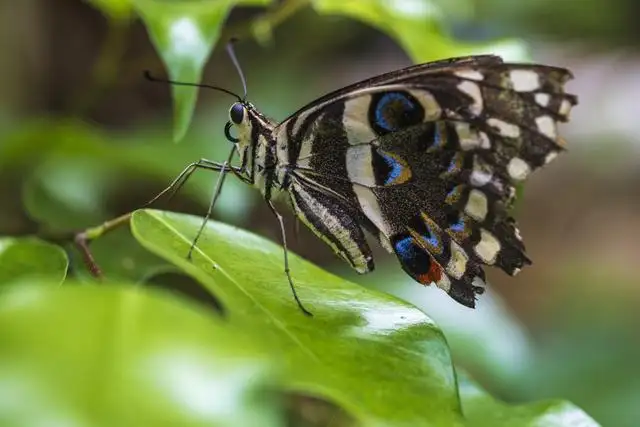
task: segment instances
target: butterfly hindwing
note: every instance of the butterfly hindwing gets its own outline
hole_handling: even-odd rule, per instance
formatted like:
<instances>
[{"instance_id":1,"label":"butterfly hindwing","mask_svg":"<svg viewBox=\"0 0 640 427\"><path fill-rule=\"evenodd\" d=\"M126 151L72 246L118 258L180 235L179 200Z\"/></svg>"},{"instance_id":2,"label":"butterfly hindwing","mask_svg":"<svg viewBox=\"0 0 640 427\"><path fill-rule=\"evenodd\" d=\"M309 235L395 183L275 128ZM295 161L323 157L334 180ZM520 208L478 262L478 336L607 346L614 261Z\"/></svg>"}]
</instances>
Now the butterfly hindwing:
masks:
<instances>
[{"instance_id":1,"label":"butterfly hindwing","mask_svg":"<svg viewBox=\"0 0 640 427\"><path fill-rule=\"evenodd\" d=\"M290 190L290 199L296 216L319 237L323 240L342 258L358 272L362 274L371 271L374 267L372 254L360 225L357 220L359 215L341 203L340 199L329 196L313 186L294 181Z\"/></svg>"},{"instance_id":2,"label":"butterfly hindwing","mask_svg":"<svg viewBox=\"0 0 640 427\"><path fill-rule=\"evenodd\" d=\"M476 294L482 292L484 280L483 264L496 266L513 275L529 262L515 222L507 213L515 198L515 186L536 169L552 160L564 147L557 131L557 122L567 121L570 108L577 102L575 96L564 93L563 85L571 77L568 71L558 68L534 65L504 64L496 56L483 56L458 59L412 67L368 80L323 97L283 122L276 130L281 158L289 159L293 199L304 192L323 202L317 218L305 221L317 229L325 211L337 218L349 217L348 226L334 227L330 221L317 233L329 235L341 242L337 251L343 255L356 247L359 252L359 271L370 254L361 230L374 231L385 248L395 252L404 270L417 281L424 284L435 283L464 305L474 306ZM298 207L297 214L302 217L307 210Z\"/></svg>"}]
</instances>

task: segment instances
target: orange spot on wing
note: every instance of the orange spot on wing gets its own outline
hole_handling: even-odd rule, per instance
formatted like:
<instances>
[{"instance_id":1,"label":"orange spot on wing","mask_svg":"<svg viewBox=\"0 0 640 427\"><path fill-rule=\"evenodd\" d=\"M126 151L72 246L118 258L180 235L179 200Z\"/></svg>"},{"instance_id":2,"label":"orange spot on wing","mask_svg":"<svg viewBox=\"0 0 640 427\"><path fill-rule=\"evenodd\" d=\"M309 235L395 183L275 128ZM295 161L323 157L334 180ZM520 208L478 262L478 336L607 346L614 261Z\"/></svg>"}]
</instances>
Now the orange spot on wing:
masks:
<instances>
[{"instance_id":1,"label":"orange spot on wing","mask_svg":"<svg viewBox=\"0 0 640 427\"><path fill-rule=\"evenodd\" d=\"M433 260L432 260L428 274L432 282L439 282L442 277L443 272L442 268L438 265L438 263Z\"/></svg>"},{"instance_id":2,"label":"orange spot on wing","mask_svg":"<svg viewBox=\"0 0 640 427\"><path fill-rule=\"evenodd\" d=\"M432 283L437 283L442 277L443 271L442 269L435 260L432 260L429 269L427 273L418 275L417 278L420 283L425 285L429 285Z\"/></svg>"},{"instance_id":3,"label":"orange spot on wing","mask_svg":"<svg viewBox=\"0 0 640 427\"><path fill-rule=\"evenodd\" d=\"M417 276L417 278L418 282L426 286L428 286L431 284L431 280L428 274L421 274Z\"/></svg>"}]
</instances>

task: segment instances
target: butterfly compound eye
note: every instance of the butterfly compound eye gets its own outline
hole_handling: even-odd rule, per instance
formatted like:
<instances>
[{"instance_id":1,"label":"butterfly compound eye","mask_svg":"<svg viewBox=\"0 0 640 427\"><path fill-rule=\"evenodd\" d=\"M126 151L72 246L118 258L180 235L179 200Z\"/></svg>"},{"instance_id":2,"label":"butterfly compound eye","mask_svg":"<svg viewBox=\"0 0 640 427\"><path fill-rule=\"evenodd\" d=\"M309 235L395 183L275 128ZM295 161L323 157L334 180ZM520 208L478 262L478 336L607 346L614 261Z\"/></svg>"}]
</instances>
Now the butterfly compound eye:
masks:
<instances>
[{"instance_id":1,"label":"butterfly compound eye","mask_svg":"<svg viewBox=\"0 0 640 427\"><path fill-rule=\"evenodd\" d=\"M238 124L242 123L244 117L245 109L245 107L240 103L238 102L233 104L229 112L229 114L230 118L233 123Z\"/></svg>"}]
</instances>

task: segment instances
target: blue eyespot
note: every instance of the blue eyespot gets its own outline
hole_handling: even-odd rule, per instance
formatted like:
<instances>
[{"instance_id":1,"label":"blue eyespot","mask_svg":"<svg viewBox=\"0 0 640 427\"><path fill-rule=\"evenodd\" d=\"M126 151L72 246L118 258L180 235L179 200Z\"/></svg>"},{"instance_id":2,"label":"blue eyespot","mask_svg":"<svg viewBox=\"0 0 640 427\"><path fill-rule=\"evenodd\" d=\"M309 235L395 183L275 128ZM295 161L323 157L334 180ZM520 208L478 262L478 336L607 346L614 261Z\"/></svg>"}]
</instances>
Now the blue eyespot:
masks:
<instances>
[{"instance_id":1,"label":"blue eyespot","mask_svg":"<svg viewBox=\"0 0 640 427\"><path fill-rule=\"evenodd\" d=\"M427 284L439 280L441 274L441 270L438 265L433 263L431 256L416 243L411 236L406 234L397 236L393 246L404 270L413 278L420 283Z\"/></svg>"},{"instance_id":2,"label":"blue eyespot","mask_svg":"<svg viewBox=\"0 0 640 427\"><path fill-rule=\"evenodd\" d=\"M465 190L465 185L456 185L448 192L445 198L445 203L452 205L456 205L459 201L463 195L463 193Z\"/></svg>"},{"instance_id":3,"label":"blue eyespot","mask_svg":"<svg viewBox=\"0 0 640 427\"><path fill-rule=\"evenodd\" d=\"M464 232L465 228L465 224L464 219L460 218L458 221L450 226L450 229L455 232Z\"/></svg>"},{"instance_id":4,"label":"blue eyespot","mask_svg":"<svg viewBox=\"0 0 640 427\"><path fill-rule=\"evenodd\" d=\"M428 234L421 235L421 238L429 245L433 248L435 248L439 249L440 247L440 242L437 236L429 232Z\"/></svg>"},{"instance_id":5,"label":"blue eyespot","mask_svg":"<svg viewBox=\"0 0 640 427\"><path fill-rule=\"evenodd\" d=\"M386 154L381 152L380 154L386 163L391 169L388 174L385 180L384 184L387 185L396 181L401 175L403 171L403 167L397 160L390 156Z\"/></svg>"},{"instance_id":6,"label":"blue eyespot","mask_svg":"<svg viewBox=\"0 0 640 427\"><path fill-rule=\"evenodd\" d=\"M235 102L230 109L229 114L230 119L233 123L238 124L242 123L244 117L245 109L244 105L239 102Z\"/></svg>"},{"instance_id":7,"label":"blue eyespot","mask_svg":"<svg viewBox=\"0 0 640 427\"><path fill-rule=\"evenodd\" d=\"M380 96L378 100L372 103L371 117L374 127L383 132L392 132L418 123L422 121L424 116L424 110L417 100L407 93L401 92L387 92Z\"/></svg>"},{"instance_id":8,"label":"blue eyespot","mask_svg":"<svg viewBox=\"0 0 640 427\"><path fill-rule=\"evenodd\" d=\"M371 149L371 165L373 169L376 185L387 186L402 184L412 179L412 172L406 161L394 153L390 153L378 148L378 149Z\"/></svg>"},{"instance_id":9,"label":"blue eyespot","mask_svg":"<svg viewBox=\"0 0 640 427\"><path fill-rule=\"evenodd\" d=\"M396 241L394 246L397 254L406 262L408 262L413 259L416 255L415 250L415 246L413 242L412 237L408 236Z\"/></svg>"}]
</instances>

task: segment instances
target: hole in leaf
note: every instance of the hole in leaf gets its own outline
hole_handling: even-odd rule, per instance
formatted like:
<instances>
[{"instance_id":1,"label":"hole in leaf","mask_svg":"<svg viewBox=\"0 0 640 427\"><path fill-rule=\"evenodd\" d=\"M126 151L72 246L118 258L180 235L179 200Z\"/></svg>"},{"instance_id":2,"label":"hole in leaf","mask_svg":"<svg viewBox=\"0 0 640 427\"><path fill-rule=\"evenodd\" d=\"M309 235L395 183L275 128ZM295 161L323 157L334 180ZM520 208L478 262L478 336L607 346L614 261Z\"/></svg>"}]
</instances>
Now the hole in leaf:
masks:
<instances>
[{"instance_id":1,"label":"hole in leaf","mask_svg":"<svg viewBox=\"0 0 640 427\"><path fill-rule=\"evenodd\" d=\"M206 306L223 317L226 311L220 301L198 282L192 278L183 274L173 271L164 271L149 277L143 285L169 291L197 302Z\"/></svg>"},{"instance_id":2,"label":"hole in leaf","mask_svg":"<svg viewBox=\"0 0 640 427\"><path fill-rule=\"evenodd\" d=\"M291 392L286 394L284 400L287 419L287 426L294 427L350 427L358 425L355 419L343 409L334 403L320 397Z\"/></svg>"}]
</instances>

